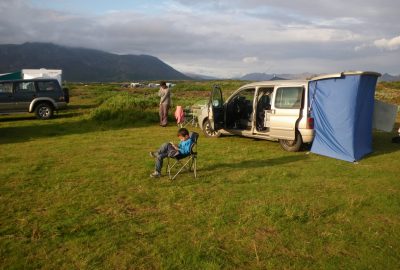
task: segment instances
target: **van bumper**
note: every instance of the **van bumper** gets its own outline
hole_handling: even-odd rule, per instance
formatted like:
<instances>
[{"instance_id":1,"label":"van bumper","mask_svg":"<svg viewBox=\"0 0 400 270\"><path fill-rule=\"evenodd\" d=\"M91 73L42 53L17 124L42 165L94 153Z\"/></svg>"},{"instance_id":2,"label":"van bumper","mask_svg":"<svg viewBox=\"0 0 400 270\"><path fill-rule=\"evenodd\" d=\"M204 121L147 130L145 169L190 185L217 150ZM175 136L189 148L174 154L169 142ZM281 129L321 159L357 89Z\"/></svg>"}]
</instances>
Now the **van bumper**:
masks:
<instances>
[{"instance_id":1,"label":"van bumper","mask_svg":"<svg viewBox=\"0 0 400 270\"><path fill-rule=\"evenodd\" d=\"M300 132L302 137L303 143L309 143L313 141L314 137L314 130L312 129L299 129Z\"/></svg>"}]
</instances>

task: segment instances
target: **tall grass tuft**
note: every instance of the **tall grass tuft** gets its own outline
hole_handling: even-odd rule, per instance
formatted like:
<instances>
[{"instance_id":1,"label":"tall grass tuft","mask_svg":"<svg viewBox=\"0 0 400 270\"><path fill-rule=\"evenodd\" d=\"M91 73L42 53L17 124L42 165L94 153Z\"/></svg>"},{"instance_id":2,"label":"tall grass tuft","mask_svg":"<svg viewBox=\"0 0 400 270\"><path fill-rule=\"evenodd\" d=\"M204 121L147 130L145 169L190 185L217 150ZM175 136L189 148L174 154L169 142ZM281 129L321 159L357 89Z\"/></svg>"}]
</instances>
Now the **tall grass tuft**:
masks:
<instances>
[{"instance_id":1,"label":"tall grass tuft","mask_svg":"<svg viewBox=\"0 0 400 270\"><path fill-rule=\"evenodd\" d=\"M154 97L135 97L128 93L119 93L109 97L105 100L96 108L91 112L91 119L101 122L104 121L112 121L118 124L124 124L140 122L153 122L157 121L157 116L156 109L158 105L158 99Z\"/></svg>"}]
</instances>

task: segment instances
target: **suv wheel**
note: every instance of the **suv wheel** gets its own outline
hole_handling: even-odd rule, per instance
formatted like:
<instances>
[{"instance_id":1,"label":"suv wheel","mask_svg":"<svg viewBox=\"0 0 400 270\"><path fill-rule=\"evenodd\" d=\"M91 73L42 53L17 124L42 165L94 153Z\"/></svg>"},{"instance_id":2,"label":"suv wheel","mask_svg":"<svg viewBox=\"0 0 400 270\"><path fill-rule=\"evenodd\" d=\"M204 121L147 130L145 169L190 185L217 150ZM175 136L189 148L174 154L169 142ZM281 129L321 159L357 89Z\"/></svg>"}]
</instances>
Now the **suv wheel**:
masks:
<instances>
[{"instance_id":1,"label":"suv wheel","mask_svg":"<svg viewBox=\"0 0 400 270\"><path fill-rule=\"evenodd\" d=\"M53 109L52 105L51 105L48 103L41 103L37 105L35 109L35 113L38 119L47 120L45 119L50 119L53 115L54 110Z\"/></svg>"},{"instance_id":2,"label":"suv wheel","mask_svg":"<svg viewBox=\"0 0 400 270\"><path fill-rule=\"evenodd\" d=\"M213 130L210 122L207 118L203 123L202 130L203 128L203 133L208 137L212 137L217 138L215 137L220 137L221 133L218 131Z\"/></svg>"},{"instance_id":3,"label":"suv wheel","mask_svg":"<svg viewBox=\"0 0 400 270\"><path fill-rule=\"evenodd\" d=\"M284 140L280 139L279 142L282 148L287 151L292 152L298 152L300 149L303 143L301 135L297 130L295 137L295 140Z\"/></svg>"}]
</instances>

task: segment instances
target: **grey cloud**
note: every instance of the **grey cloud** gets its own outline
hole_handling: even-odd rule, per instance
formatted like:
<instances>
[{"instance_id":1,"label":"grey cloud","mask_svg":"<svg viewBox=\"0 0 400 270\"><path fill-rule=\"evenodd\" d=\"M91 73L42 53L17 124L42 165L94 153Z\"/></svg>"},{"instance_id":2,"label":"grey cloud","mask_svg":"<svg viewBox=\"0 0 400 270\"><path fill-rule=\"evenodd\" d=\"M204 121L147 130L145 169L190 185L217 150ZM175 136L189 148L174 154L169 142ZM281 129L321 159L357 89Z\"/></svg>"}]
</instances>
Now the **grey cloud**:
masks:
<instances>
[{"instance_id":1,"label":"grey cloud","mask_svg":"<svg viewBox=\"0 0 400 270\"><path fill-rule=\"evenodd\" d=\"M18 0L11 3L5 3L0 1L0 29L1 43L19 43L29 41L37 41L52 42L65 45L89 47L119 53L148 54L157 56L183 71L199 72L206 71L216 75L226 76L254 71L287 72L327 72L352 69L374 69L380 71L400 72L398 65L392 60L400 56L400 50L384 51L374 48L355 51L354 48L383 38L390 39L400 34L396 22L391 20L393 11L386 7L375 8L371 1L363 1L363 6L351 13L362 1L356 1L351 3L322 1L312 5L302 0L294 3L277 1L241 1L205 1L199 2L181 1L190 11L175 11L160 15L152 15L129 11L112 12L100 15L80 15L46 9L37 8L30 6L28 0ZM245 57L257 57L258 61L247 63L242 62ZM398 5L396 1L383 0L388 5Z\"/></svg>"},{"instance_id":2,"label":"grey cloud","mask_svg":"<svg viewBox=\"0 0 400 270\"><path fill-rule=\"evenodd\" d=\"M338 0L334 1L328 0L315 1L303 0L290 1L274 0L206 0L202 1L186 0L177 0L181 3L185 5L198 7L211 6L220 12L232 12L235 10L239 13L247 12L248 14L255 13L261 13L264 18L272 17L278 20L282 19L283 23L293 21L307 22L313 24L320 20L328 20L344 18L353 18L366 24L358 28L354 27L353 30L357 32L370 33L378 34L384 32L393 35L399 32L398 15L398 10L400 10L400 1L396 0L383 0L379 1L369 0L356 0L352 1L344 0Z\"/></svg>"},{"instance_id":3,"label":"grey cloud","mask_svg":"<svg viewBox=\"0 0 400 270\"><path fill-rule=\"evenodd\" d=\"M346 17L380 17L383 15L390 16L397 15L400 4L398 0L383 0L379 1L367 0L354 0L350 1L346 0L338 0L334 1L328 0L313 1L305 0L288 1L276 0L206 0L201 1L189 0L177 0L182 4L190 6L195 6L199 7L209 5L218 10L259 10L265 8L274 10L286 14L296 14L304 16L308 16L325 18Z\"/></svg>"}]
</instances>

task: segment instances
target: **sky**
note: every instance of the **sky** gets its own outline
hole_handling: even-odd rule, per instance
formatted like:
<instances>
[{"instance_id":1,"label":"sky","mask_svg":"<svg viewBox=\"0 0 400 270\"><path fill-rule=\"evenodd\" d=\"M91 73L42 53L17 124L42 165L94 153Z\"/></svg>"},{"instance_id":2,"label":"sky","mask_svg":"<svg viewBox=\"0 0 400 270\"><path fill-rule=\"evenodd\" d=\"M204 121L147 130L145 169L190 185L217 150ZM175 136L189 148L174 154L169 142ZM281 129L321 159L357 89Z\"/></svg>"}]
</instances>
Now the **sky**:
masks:
<instances>
[{"instance_id":1,"label":"sky","mask_svg":"<svg viewBox=\"0 0 400 270\"><path fill-rule=\"evenodd\" d=\"M123 0L0 0L0 44L20 44L26 42L50 42L62 45L92 48L120 54L146 54L156 56L180 71L229 78L254 72L277 73L333 73L349 70L369 70L383 73L400 74L400 23L399 18L400 0L322 0L318 1L304 0L206 0L199 1L185 0L149 0L145 1Z\"/></svg>"}]
</instances>

